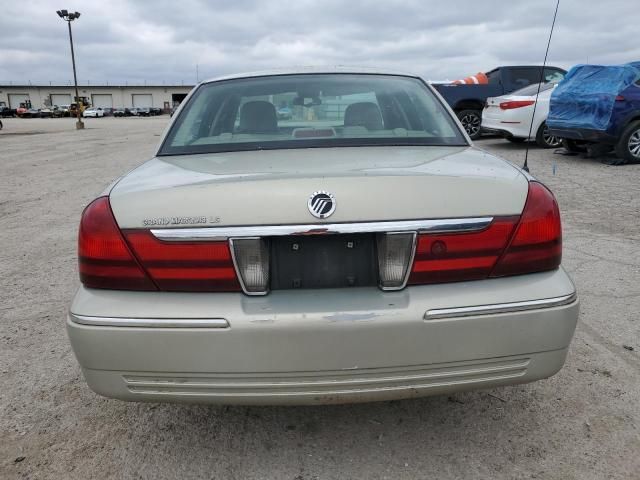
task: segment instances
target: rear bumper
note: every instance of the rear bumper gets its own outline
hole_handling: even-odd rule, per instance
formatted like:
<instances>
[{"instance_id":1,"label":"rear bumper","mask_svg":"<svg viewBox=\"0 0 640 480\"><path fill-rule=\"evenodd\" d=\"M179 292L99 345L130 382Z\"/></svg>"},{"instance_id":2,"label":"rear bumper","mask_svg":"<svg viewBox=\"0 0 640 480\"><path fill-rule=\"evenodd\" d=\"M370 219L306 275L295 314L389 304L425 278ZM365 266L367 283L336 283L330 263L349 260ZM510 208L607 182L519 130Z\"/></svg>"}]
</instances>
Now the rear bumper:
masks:
<instances>
[{"instance_id":1,"label":"rear bumper","mask_svg":"<svg viewBox=\"0 0 640 480\"><path fill-rule=\"evenodd\" d=\"M507 116L503 117L496 117L490 116L483 112L482 124L481 128L484 133L492 134L501 136L505 138L510 138L514 137L519 138L527 138L529 135L529 123L523 122L516 118L512 118ZM532 135L534 138L537 131L535 127L532 130Z\"/></svg>"},{"instance_id":2,"label":"rear bumper","mask_svg":"<svg viewBox=\"0 0 640 480\"><path fill-rule=\"evenodd\" d=\"M239 294L192 294L78 290L66 327L74 350L90 388L100 394L131 401L169 401L241 404L317 404L395 399L528 382L553 375L562 367L578 316L578 304L570 278L561 270L519 277L453 284L411 287L399 292L383 292L375 288L273 292L265 297L249 297ZM163 323L184 319L225 320L204 328L197 322L187 328ZM145 326L114 326L113 320L156 320ZM529 300L538 301L552 298L561 300L530 305ZM496 310L497 305L511 305L510 309ZM483 310L468 310L469 306L485 306Z\"/></svg>"},{"instance_id":3,"label":"rear bumper","mask_svg":"<svg viewBox=\"0 0 640 480\"><path fill-rule=\"evenodd\" d=\"M587 129L570 129L550 128L550 133L555 136L568 139L586 141L596 143L602 143L614 145L617 141L617 136L611 134L606 131Z\"/></svg>"},{"instance_id":4,"label":"rear bumper","mask_svg":"<svg viewBox=\"0 0 640 480\"><path fill-rule=\"evenodd\" d=\"M500 136L504 138L512 138L517 136L508 130L500 128L494 128L482 126L482 133Z\"/></svg>"}]
</instances>

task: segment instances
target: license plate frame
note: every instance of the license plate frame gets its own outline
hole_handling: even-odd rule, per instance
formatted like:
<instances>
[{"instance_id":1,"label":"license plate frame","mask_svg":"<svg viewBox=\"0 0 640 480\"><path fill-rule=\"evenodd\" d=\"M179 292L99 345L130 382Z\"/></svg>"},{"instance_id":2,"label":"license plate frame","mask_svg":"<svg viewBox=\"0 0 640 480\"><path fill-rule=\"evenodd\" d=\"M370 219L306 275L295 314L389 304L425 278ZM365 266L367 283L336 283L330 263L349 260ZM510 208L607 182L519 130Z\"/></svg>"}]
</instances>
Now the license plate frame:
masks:
<instances>
[{"instance_id":1,"label":"license plate frame","mask_svg":"<svg viewBox=\"0 0 640 480\"><path fill-rule=\"evenodd\" d=\"M378 266L375 234L344 234L332 235L271 237L270 242L270 290L337 288L372 286L378 286Z\"/></svg>"}]
</instances>

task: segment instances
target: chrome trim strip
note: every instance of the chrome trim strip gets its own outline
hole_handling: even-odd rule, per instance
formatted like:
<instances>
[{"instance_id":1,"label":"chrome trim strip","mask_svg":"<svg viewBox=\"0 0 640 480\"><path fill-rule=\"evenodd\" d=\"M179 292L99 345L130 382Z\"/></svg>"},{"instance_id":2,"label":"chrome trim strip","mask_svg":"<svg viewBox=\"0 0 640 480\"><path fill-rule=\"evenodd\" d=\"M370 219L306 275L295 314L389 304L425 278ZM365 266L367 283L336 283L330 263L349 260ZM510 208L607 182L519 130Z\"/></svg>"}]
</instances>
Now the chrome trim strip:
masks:
<instances>
[{"instance_id":1,"label":"chrome trim strip","mask_svg":"<svg viewBox=\"0 0 640 480\"><path fill-rule=\"evenodd\" d=\"M151 233L157 238L164 241L224 241L229 238L240 237L259 237L276 236L342 234L365 233L402 232L433 233L470 232L485 229L492 221L494 217L476 217L474 218L442 219L345 223L247 226L212 227L161 229L152 229Z\"/></svg>"},{"instance_id":2,"label":"chrome trim strip","mask_svg":"<svg viewBox=\"0 0 640 480\"><path fill-rule=\"evenodd\" d=\"M70 313L69 318L72 322L83 325L96 326L136 327L159 328L216 328L220 329L229 328L229 324L227 320L220 318L191 318L179 319L133 318L107 317L88 316L78 315Z\"/></svg>"},{"instance_id":3,"label":"chrome trim strip","mask_svg":"<svg viewBox=\"0 0 640 480\"><path fill-rule=\"evenodd\" d=\"M470 316L483 315L491 315L539 309L543 309L567 305L571 304L577 300L577 292L565 296L543 299L509 303L463 307L452 308L434 309L425 312L424 319L428 321L433 320L457 318Z\"/></svg>"}]
</instances>

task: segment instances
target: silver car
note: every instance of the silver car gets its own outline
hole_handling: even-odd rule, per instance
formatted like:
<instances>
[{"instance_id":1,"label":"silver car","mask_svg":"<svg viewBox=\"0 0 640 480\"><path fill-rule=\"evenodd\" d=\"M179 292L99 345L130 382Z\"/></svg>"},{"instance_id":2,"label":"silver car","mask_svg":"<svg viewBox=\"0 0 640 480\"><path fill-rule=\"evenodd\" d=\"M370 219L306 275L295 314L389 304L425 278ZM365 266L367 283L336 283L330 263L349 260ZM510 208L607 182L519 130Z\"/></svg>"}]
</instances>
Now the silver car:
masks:
<instances>
[{"instance_id":1,"label":"silver car","mask_svg":"<svg viewBox=\"0 0 640 480\"><path fill-rule=\"evenodd\" d=\"M83 211L79 233L79 270L82 284L71 305L66 329L88 385L100 395L127 400L246 404L318 404L398 399L529 382L554 375L563 365L578 317L578 301L573 283L561 266L562 240L560 215L554 195L543 185L509 162L475 148L455 117L435 91L417 76L345 69L314 69L233 76L204 82L192 91L168 127L155 157L117 181ZM279 119L275 105L288 105L292 115Z\"/></svg>"}]
</instances>

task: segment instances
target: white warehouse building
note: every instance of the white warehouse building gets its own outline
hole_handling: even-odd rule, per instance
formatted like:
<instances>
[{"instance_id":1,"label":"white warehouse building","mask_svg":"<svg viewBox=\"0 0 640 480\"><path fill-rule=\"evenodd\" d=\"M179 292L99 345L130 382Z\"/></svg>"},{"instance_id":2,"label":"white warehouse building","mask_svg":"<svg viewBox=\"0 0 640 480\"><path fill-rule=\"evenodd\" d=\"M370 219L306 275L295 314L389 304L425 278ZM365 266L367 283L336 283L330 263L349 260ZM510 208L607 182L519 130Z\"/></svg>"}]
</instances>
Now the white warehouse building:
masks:
<instances>
[{"instance_id":1,"label":"white warehouse building","mask_svg":"<svg viewBox=\"0 0 640 480\"><path fill-rule=\"evenodd\" d=\"M193 87L193 85L151 85L141 86L119 85L82 85L78 87L79 96L92 106L99 107L123 108L142 107L158 107L168 111L183 100ZM6 85L0 85L0 106L6 106L14 109L19 107L21 103L29 104L33 108L39 109L45 107L56 105L70 105L75 94L73 85Z\"/></svg>"}]
</instances>

